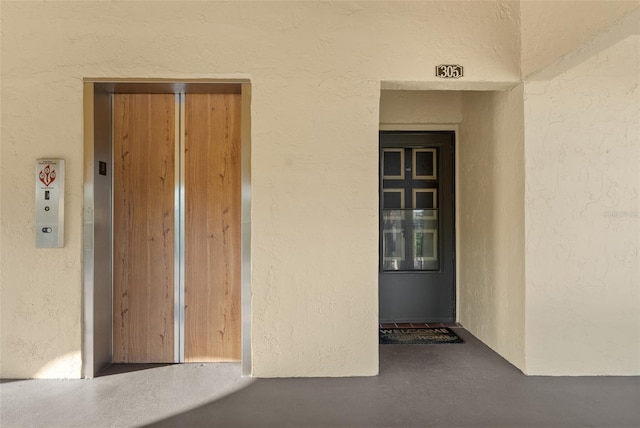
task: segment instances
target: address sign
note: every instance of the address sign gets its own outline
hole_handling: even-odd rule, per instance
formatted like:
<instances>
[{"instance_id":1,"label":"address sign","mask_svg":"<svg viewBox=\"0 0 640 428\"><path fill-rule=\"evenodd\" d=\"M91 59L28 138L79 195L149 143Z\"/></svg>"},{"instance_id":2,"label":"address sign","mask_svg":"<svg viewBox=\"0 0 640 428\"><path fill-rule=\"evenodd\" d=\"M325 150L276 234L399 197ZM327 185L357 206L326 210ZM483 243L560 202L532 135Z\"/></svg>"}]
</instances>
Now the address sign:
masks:
<instances>
[{"instance_id":1,"label":"address sign","mask_svg":"<svg viewBox=\"0 0 640 428\"><path fill-rule=\"evenodd\" d=\"M444 64L436 66L436 77L445 78L453 78L457 79L463 76L463 68L461 65Z\"/></svg>"}]
</instances>

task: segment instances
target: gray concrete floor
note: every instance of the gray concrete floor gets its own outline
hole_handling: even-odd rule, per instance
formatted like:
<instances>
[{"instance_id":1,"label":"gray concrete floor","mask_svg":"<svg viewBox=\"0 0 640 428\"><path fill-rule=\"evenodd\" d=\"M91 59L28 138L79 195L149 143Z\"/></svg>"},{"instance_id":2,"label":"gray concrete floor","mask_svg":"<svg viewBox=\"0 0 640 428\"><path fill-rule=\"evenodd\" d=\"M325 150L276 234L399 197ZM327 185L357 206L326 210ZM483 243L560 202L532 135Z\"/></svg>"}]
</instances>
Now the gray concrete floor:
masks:
<instances>
[{"instance_id":1,"label":"gray concrete floor","mask_svg":"<svg viewBox=\"0 0 640 428\"><path fill-rule=\"evenodd\" d=\"M467 343L459 345L385 345L380 347L380 376L368 378L257 379L241 378L239 364L193 364L161 366L126 372L117 367L104 376L89 380L54 381L48 380L4 381L0 386L0 424L3 428L28 426L57 427L157 426L178 427L214 426L227 427L411 427L462 427L640 427L640 377L527 377L465 331L456 329Z\"/></svg>"}]
</instances>

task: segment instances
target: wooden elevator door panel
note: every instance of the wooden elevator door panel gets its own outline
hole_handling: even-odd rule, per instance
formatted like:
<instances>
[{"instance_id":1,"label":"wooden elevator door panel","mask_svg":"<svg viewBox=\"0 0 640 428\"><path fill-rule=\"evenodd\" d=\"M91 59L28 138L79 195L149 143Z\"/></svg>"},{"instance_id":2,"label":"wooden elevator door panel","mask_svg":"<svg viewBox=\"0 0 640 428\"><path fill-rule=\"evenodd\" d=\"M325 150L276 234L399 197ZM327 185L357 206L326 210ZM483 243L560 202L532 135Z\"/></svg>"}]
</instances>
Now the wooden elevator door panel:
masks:
<instances>
[{"instance_id":1,"label":"wooden elevator door panel","mask_svg":"<svg viewBox=\"0 0 640 428\"><path fill-rule=\"evenodd\" d=\"M185 249L185 362L217 361L239 361L241 353L241 322L240 285L241 263L241 152L240 137L241 131L240 114L241 96L237 94L186 94L185 99Z\"/></svg>"},{"instance_id":2,"label":"wooden elevator door panel","mask_svg":"<svg viewBox=\"0 0 640 428\"><path fill-rule=\"evenodd\" d=\"M158 362L174 362L174 265L175 125L175 96L171 94L115 94L113 99L114 183L113 249L114 253L113 299L114 311L113 361L135 363Z\"/></svg>"}]
</instances>

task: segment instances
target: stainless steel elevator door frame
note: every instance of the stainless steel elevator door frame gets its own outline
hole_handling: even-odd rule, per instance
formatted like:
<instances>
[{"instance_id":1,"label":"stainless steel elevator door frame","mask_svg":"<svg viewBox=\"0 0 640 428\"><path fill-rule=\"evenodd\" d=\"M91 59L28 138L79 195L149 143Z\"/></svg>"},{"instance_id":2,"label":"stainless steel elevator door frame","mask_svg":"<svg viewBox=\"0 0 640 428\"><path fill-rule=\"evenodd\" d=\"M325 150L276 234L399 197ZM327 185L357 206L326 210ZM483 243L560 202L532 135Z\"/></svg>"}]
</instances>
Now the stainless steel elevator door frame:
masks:
<instances>
[{"instance_id":1,"label":"stainless steel elevator door frame","mask_svg":"<svg viewBox=\"0 0 640 428\"><path fill-rule=\"evenodd\" d=\"M250 268L251 204L250 192L251 184L251 131L251 83L247 80L220 79L216 80L114 79L84 79L84 180L83 240L82 363L82 377L91 378L111 362L113 353L112 334L112 221L112 171L108 170L107 180L100 174L101 162L105 162L111 167L112 139L110 95L119 92L144 93L172 93L178 95L188 93L242 93L242 111L241 168L242 172L241 219L241 255L242 259L241 292L242 318L242 374L246 376L251 374L250 324L251 310L250 300L251 288ZM177 343L178 361L184 345Z\"/></svg>"}]
</instances>

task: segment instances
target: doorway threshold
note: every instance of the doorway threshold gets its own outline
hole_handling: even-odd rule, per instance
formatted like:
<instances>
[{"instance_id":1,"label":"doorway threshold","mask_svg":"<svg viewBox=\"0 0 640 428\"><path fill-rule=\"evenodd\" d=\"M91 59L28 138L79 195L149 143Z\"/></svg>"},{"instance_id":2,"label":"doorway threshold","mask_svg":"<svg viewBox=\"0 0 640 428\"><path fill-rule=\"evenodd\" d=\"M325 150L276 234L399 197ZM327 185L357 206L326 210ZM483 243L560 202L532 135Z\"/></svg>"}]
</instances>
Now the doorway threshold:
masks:
<instances>
[{"instance_id":1,"label":"doorway threshold","mask_svg":"<svg viewBox=\"0 0 640 428\"><path fill-rule=\"evenodd\" d=\"M463 328L462 324L455 322L457 323L380 323L378 327L383 329L404 328L412 328L416 329L425 328L441 328L445 327L452 328Z\"/></svg>"}]
</instances>

